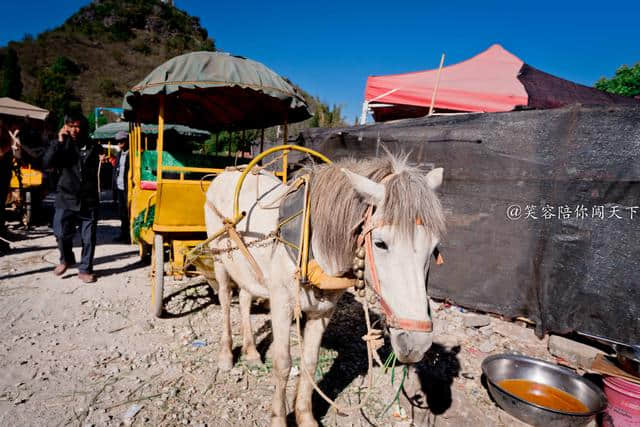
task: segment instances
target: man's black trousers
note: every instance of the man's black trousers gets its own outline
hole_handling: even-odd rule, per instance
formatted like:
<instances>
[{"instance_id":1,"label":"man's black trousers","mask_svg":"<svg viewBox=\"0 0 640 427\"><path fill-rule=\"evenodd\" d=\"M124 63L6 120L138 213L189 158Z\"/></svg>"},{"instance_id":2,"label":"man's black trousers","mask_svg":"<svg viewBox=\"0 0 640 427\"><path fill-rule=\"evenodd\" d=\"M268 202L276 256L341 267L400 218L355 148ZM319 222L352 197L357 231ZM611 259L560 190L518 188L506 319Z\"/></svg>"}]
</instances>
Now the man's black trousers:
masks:
<instances>
[{"instance_id":1,"label":"man's black trousers","mask_svg":"<svg viewBox=\"0 0 640 427\"><path fill-rule=\"evenodd\" d=\"M73 237L79 227L82 248L81 255L81 262L78 271L86 273L92 273L93 269L93 261L95 250L98 213L98 208L89 209L85 208L77 211L61 208L56 208L54 216L53 227L60 253L60 262L65 263L70 265L75 264L76 260L72 250L73 242Z\"/></svg>"}]
</instances>

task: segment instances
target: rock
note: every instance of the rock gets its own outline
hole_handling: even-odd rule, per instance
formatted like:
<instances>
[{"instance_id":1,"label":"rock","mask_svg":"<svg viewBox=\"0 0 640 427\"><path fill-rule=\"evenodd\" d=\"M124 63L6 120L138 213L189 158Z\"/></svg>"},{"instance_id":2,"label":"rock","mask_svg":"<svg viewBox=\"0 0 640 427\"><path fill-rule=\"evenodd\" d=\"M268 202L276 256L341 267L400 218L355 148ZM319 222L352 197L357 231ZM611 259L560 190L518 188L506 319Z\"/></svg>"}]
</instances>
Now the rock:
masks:
<instances>
[{"instance_id":1,"label":"rock","mask_svg":"<svg viewBox=\"0 0 640 427\"><path fill-rule=\"evenodd\" d=\"M591 346L556 335L552 335L549 339L548 346L549 352L553 355L561 358L573 364L578 367L585 369L590 369L593 361L598 353L604 354L603 352Z\"/></svg>"},{"instance_id":2,"label":"rock","mask_svg":"<svg viewBox=\"0 0 640 427\"><path fill-rule=\"evenodd\" d=\"M482 335L486 336L490 336L494 333L493 328L491 325L487 325L487 326L480 327L478 330Z\"/></svg>"},{"instance_id":3,"label":"rock","mask_svg":"<svg viewBox=\"0 0 640 427\"><path fill-rule=\"evenodd\" d=\"M490 341L483 341L478 348L481 352L485 353L489 353L495 350L496 347L495 344Z\"/></svg>"},{"instance_id":4,"label":"rock","mask_svg":"<svg viewBox=\"0 0 640 427\"><path fill-rule=\"evenodd\" d=\"M128 410L126 412L123 417L123 423L127 426L128 426L132 425L136 415L138 414L143 407L139 405L135 404L131 406L130 406Z\"/></svg>"},{"instance_id":5,"label":"rock","mask_svg":"<svg viewBox=\"0 0 640 427\"><path fill-rule=\"evenodd\" d=\"M494 332L495 332L511 340L525 342L534 339L538 340L535 336L534 330L509 322L499 322L494 325Z\"/></svg>"},{"instance_id":6,"label":"rock","mask_svg":"<svg viewBox=\"0 0 640 427\"><path fill-rule=\"evenodd\" d=\"M300 372L298 367L296 366L294 366L290 369L289 378L290 379L294 378L298 376Z\"/></svg>"},{"instance_id":7,"label":"rock","mask_svg":"<svg viewBox=\"0 0 640 427\"><path fill-rule=\"evenodd\" d=\"M477 328L489 325L490 323L490 317L483 315L472 314L464 317L463 319L463 323L465 327L473 327Z\"/></svg>"}]
</instances>

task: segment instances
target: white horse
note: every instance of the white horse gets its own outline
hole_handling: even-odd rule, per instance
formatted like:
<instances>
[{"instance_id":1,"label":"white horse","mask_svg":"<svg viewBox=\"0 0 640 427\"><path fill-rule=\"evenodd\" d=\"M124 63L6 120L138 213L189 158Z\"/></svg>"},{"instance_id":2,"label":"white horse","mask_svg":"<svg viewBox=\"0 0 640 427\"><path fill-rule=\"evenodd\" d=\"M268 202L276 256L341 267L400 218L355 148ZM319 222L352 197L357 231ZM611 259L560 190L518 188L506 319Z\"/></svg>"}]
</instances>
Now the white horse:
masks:
<instances>
[{"instance_id":1,"label":"white horse","mask_svg":"<svg viewBox=\"0 0 640 427\"><path fill-rule=\"evenodd\" d=\"M365 280L374 287L377 282L379 299L388 306L387 319L392 347L399 361L409 363L420 361L432 343L431 322L426 282L431 256L444 230L444 219L441 205L434 191L442 183L443 169L437 168L428 173L407 164L407 158L395 158L390 155L385 159L351 160L315 166L310 169L310 189L311 247L316 261L327 275L340 276L351 271L359 235L369 234L369 248ZM260 355L256 350L250 318L251 298L269 298L273 338L272 352L275 387L272 412L272 426L286 426L286 385L291 365L289 341L293 312L296 302L296 266L287 253L283 244L275 240L251 244L266 237L278 227L279 211L268 206L270 201L277 201L289 188L271 173L263 171L258 174L248 173L239 196L240 210L246 212L246 217L237 225L237 229L263 273L264 281L260 282L248 261L239 250L228 250L236 244L226 235L212 241L211 249L224 251L215 260L215 273L223 315L223 325L218 365L221 370L229 370L233 365L230 311L232 281L238 286L243 340L243 351L248 362L260 362ZM302 360L308 372L315 372L322 336L343 291L318 291L305 286L300 288L299 301L306 318ZM205 217L209 236L224 227L221 216L232 218L233 192L241 172L227 170L213 180L208 190ZM295 404L296 423L305 426L316 426L311 405L313 386L306 375L300 375ZM369 206L373 215L363 222Z\"/></svg>"}]
</instances>

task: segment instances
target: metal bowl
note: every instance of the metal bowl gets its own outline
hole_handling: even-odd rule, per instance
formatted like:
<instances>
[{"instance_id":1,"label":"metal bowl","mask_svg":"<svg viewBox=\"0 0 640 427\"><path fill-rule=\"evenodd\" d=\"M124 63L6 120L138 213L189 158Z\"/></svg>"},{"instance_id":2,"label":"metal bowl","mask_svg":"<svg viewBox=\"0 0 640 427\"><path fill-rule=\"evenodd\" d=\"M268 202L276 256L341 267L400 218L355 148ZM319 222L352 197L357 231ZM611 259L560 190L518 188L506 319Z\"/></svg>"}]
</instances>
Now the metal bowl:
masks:
<instances>
[{"instance_id":1,"label":"metal bowl","mask_svg":"<svg viewBox=\"0 0 640 427\"><path fill-rule=\"evenodd\" d=\"M597 414L605 409L607 405L607 401L602 391L593 383L570 370L541 360L519 355L503 354L487 357L482 364L482 371L486 378L490 394L501 408L518 419L535 426L582 426L588 424ZM525 379L560 389L580 400L590 411L582 413L558 411L529 402L514 395L501 388L497 383L509 379Z\"/></svg>"}]
</instances>

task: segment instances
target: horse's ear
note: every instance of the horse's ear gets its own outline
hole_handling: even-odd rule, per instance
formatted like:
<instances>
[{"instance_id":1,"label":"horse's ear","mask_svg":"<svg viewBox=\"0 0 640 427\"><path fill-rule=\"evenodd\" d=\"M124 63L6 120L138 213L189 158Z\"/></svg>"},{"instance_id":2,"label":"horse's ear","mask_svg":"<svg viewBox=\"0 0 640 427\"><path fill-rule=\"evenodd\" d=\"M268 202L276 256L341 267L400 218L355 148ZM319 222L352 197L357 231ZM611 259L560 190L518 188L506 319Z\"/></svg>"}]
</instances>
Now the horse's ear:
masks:
<instances>
[{"instance_id":1,"label":"horse's ear","mask_svg":"<svg viewBox=\"0 0 640 427\"><path fill-rule=\"evenodd\" d=\"M384 186L360 175L354 173L341 167L341 171L346 175L356 192L376 205L381 204L384 200L385 194L385 190Z\"/></svg>"},{"instance_id":2,"label":"horse's ear","mask_svg":"<svg viewBox=\"0 0 640 427\"><path fill-rule=\"evenodd\" d=\"M427 181L427 185L428 185L430 189L435 190L440 187L443 181L443 168L435 168L428 173L426 177Z\"/></svg>"}]
</instances>

